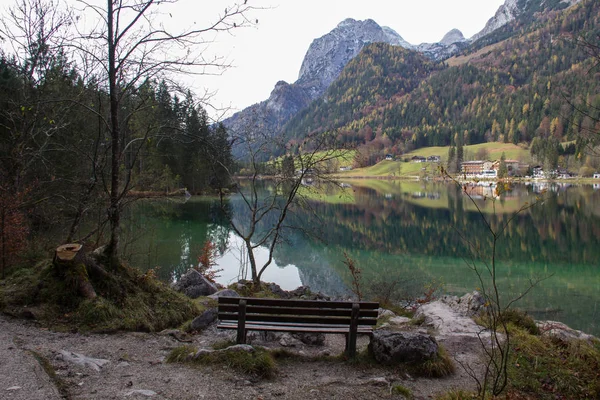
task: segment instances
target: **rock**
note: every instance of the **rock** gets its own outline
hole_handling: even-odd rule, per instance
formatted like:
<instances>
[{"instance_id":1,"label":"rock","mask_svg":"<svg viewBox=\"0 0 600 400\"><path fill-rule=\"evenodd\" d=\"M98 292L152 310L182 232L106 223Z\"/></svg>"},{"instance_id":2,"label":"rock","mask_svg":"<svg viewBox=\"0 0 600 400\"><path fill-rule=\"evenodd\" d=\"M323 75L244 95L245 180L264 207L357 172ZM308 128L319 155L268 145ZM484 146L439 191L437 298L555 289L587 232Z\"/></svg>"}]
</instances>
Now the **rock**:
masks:
<instances>
[{"instance_id":1,"label":"rock","mask_svg":"<svg viewBox=\"0 0 600 400\"><path fill-rule=\"evenodd\" d=\"M110 362L109 360L92 358L88 357L84 355L67 351L61 350L59 355L64 361L81 366L86 367L93 369L98 372L102 367Z\"/></svg>"},{"instance_id":2,"label":"rock","mask_svg":"<svg viewBox=\"0 0 600 400\"><path fill-rule=\"evenodd\" d=\"M375 377L368 380L368 384L369 384L373 386L389 386L389 381L384 377Z\"/></svg>"},{"instance_id":3,"label":"rock","mask_svg":"<svg viewBox=\"0 0 600 400\"><path fill-rule=\"evenodd\" d=\"M246 344L236 344L238 345L231 346L221 350L216 351L219 352L244 352L251 353L255 352L255 348L251 346Z\"/></svg>"},{"instance_id":4,"label":"rock","mask_svg":"<svg viewBox=\"0 0 600 400\"><path fill-rule=\"evenodd\" d=\"M197 359L203 356L211 354L215 352L215 350L205 349L199 349L193 356L189 356L188 358L193 359Z\"/></svg>"},{"instance_id":5,"label":"rock","mask_svg":"<svg viewBox=\"0 0 600 400\"><path fill-rule=\"evenodd\" d=\"M280 339L282 334L280 333L268 331L249 331L246 336L246 340L248 343L261 342L274 342Z\"/></svg>"},{"instance_id":6,"label":"rock","mask_svg":"<svg viewBox=\"0 0 600 400\"><path fill-rule=\"evenodd\" d=\"M389 319L388 323L395 325L403 325L409 323L410 323L411 319L406 317L397 316Z\"/></svg>"},{"instance_id":7,"label":"rock","mask_svg":"<svg viewBox=\"0 0 600 400\"><path fill-rule=\"evenodd\" d=\"M369 346L369 350L374 357L379 363L386 364L395 364L405 362L422 362L436 358L438 351L438 345L436 341L432 336L405 332L375 331L372 338Z\"/></svg>"},{"instance_id":8,"label":"rock","mask_svg":"<svg viewBox=\"0 0 600 400\"><path fill-rule=\"evenodd\" d=\"M591 342L595 337L580 331L573 329L569 327L563 323L555 321L536 321L536 324L540 330L541 336L547 336L555 338L562 341L566 342L574 340L585 340Z\"/></svg>"},{"instance_id":9,"label":"rock","mask_svg":"<svg viewBox=\"0 0 600 400\"><path fill-rule=\"evenodd\" d=\"M205 311L199 316L192 320L190 327L191 329L196 331L205 329L211 324L216 321L218 314L217 308L210 308Z\"/></svg>"},{"instance_id":10,"label":"rock","mask_svg":"<svg viewBox=\"0 0 600 400\"><path fill-rule=\"evenodd\" d=\"M325 349L321 351L316 355L319 357L327 357L331 356L331 350L329 349Z\"/></svg>"},{"instance_id":11,"label":"rock","mask_svg":"<svg viewBox=\"0 0 600 400\"><path fill-rule=\"evenodd\" d=\"M461 336L478 337L478 333L482 332L483 328L479 326L471 319L454 310L449 305L438 300L421 306L416 312L414 318L423 318L426 325L430 326L437 330L437 334L442 338L452 336Z\"/></svg>"},{"instance_id":12,"label":"rock","mask_svg":"<svg viewBox=\"0 0 600 400\"><path fill-rule=\"evenodd\" d=\"M484 309L486 301L483 295L479 291L474 291L474 292L466 294L460 298L456 296L452 296L446 295L441 297L440 301L446 304L455 311L456 311L464 315L472 316L477 314Z\"/></svg>"},{"instance_id":13,"label":"rock","mask_svg":"<svg viewBox=\"0 0 600 400\"><path fill-rule=\"evenodd\" d=\"M320 346L324 345L325 341L325 335L322 333L293 333L292 336L307 345L316 346Z\"/></svg>"},{"instance_id":14,"label":"rock","mask_svg":"<svg viewBox=\"0 0 600 400\"><path fill-rule=\"evenodd\" d=\"M396 315L395 313L390 310L379 308L378 311L378 319L381 318L390 317L395 317Z\"/></svg>"},{"instance_id":15,"label":"rock","mask_svg":"<svg viewBox=\"0 0 600 400\"><path fill-rule=\"evenodd\" d=\"M188 334L177 329L167 329L158 333L158 335L163 336L167 336L171 337L180 342L190 342L192 341Z\"/></svg>"},{"instance_id":16,"label":"rock","mask_svg":"<svg viewBox=\"0 0 600 400\"><path fill-rule=\"evenodd\" d=\"M237 298L241 296L235 291L230 289L224 289L208 296L210 298L216 300L220 297L235 297Z\"/></svg>"},{"instance_id":17,"label":"rock","mask_svg":"<svg viewBox=\"0 0 600 400\"><path fill-rule=\"evenodd\" d=\"M278 285L274 283L268 283L267 285L267 289L273 293L275 295L281 298L287 299L291 297L289 293L285 291Z\"/></svg>"},{"instance_id":18,"label":"rock","mask_svg":"<svg viewBox=\"0 0 600 400\"><path fill-rule=\"evenodd\" d=\"M203 296L212 295L218 291L217 287L203 276L197 271L193 269L189 269L187 273L182 276L172 287L176 291L180 292L193 299Z\"/></svg>"},{"instance_id":19,"label":"rock","mask_svg":"<svg viewBox=\"0 0 600 400\"><path fill-rule=\"evenodd\" d=\"M280 335L279 344L284 347L295 347L302 344L300 340L295 338L295 337L288 333L285 333Z\"/></svg>"},{"instance_id":20,"label":"rock","mask_svg":"<svg viewBox=\"0 0 600 400\"><path fill-rule=\"evenodd\" d=\"M151 397L157 395L157 393L151 390L139 389L138 390L134 390L130 391L125 394L125 397L136 396L134 395L139 395L147 397Z\"/></svg>"}]
</instances>

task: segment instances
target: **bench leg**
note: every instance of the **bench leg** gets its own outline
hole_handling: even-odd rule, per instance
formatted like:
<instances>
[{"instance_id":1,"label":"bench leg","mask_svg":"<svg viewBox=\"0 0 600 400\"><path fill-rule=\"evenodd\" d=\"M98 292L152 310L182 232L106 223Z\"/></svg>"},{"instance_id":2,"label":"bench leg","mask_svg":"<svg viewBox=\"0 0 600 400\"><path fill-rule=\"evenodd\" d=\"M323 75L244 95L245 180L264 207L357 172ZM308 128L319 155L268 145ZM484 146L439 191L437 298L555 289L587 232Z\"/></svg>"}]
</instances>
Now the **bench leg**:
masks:
<instances>
[{"instance_id":1,"label":"bench leg","mask_svg":"<svg viewBox=\"0 0 600 400\"><path fill-rule=\"evenodd\" d=\"M360 308L359 304L353 304L351 318L350 327L349 331L347 335L346 345L346 349L347 353L350 358L354 358L356 355L357 329L358 331L358 317Z\"/></svg>"},{"instance_id":2,"label":"bench leg","mask_svg":"<svg viewBox=\"0 0 600 400\"><path fill-rule=\"evenodd\" d=\"M246 336L247 332L246 329L238 327L237 334L236 343L239 344L246 344Z\"/></svg>"},{"instance_id":3,"label":"bench leg","mask_svg":"<svg viewBox=\"0 0 600 400\"><path fill-rule=\"evenodd\" d=\"M246 300L241 300L239 304L238 315L238 321L237 338L236 340L237 344L246 344L246 331L245 327L246 311L246 307L247 303Z\"/></svg>"}]
</instances>

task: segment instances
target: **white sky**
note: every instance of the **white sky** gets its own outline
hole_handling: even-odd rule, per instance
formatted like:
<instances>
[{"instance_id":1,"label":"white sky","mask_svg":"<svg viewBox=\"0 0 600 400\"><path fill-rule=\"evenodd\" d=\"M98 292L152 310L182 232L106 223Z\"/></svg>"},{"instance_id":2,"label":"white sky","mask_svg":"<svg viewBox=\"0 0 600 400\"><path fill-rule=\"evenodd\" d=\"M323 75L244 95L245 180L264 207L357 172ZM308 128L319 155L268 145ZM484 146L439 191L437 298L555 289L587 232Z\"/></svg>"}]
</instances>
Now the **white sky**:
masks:
<instances>
[{"instance_id":1,"label":"white sky","mask_svg":"<svg viewBox=\"0 0 600 400\"><path fill-rule=\"evenodd\" d=\"M267 99L275 85L280 79L292 84L297 80L302 61L312 41L331 31L338 23L347 18L353 18L357 20L372 19L382 26L389 26L412 44L439 41L450 29L457 28L468 38L483 29L487 20L493 16L504 0L307 0L300 1L250 0L248 4L271 8L254 12L259 21L258 27L238 30L228 37L218 37L213 47L222 50L221 54L228 56L234 66L219 77L201 80L204 85L219 92L211 101L216 105L231 106L234 112L250 105ZM202 11L201 1L197 1L198 12ZM218 0L217 3L227 4L226 0Z\"/></svg>"},{"instance_id":2,"label":"white sky","mask_svg":"<svg viewBox=\"0 0 600 400\"><path fill-rule=\"evenodd\" d=\"M210 103L219 108L230 107L227 116L250 105L267 99L275 85L280 79L293 84L297 79L302 61L312 41L331 31L338 23L347 18L353 18L357 20L372 19L382 26L389 26L410 43L437 42L451 29L457 28L468 38L482 29L489 18L493 16L504 0L304 0L300 1L284 0L248 0L248 4L262 9L253 11L249 17L260 21L256 27L236 29L231 34L223 33L215 37L206 52L225 57L233 66L221 75L190 78L183 81L198 93L205 91L216 92ZM172 13L169 21L187 26L194 22L202 23L216 18L233 0L178 0L175 5L166 9L165 15ZM15 4L15 0L0 0L0 9L3 15L6 8ZM88 0L94 3L103 5L106 0ZM76 0L59 0L63 3L76 4ZM209 109L211 116L218 115Z\"/></svg>"}]
</instances>

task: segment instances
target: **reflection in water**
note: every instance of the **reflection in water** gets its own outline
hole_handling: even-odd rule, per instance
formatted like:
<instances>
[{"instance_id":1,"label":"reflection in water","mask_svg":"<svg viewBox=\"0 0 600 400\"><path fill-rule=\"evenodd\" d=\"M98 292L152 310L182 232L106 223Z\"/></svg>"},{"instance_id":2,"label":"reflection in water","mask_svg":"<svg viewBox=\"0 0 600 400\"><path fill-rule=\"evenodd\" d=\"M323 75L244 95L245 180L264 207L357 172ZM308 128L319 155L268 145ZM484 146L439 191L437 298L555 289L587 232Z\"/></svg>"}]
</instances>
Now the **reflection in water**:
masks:
<instances>
[{"instance_id":1,"label":"reflection in water","mask_svg":"<svg viewBox=\"0 0 600 400\"><path fill-rule=\"evenodd\" d=\"M537 183L513 186L495 202L489 201L494 192L485 188L473 189L478 196L473 204L456 186L431 182L351 181L342 193L329 189L322 198L311 197L312 214L296 209L293 222L304 227L321 227L321 235L327 246L296 231L287 232L287 241L275 250L276 265L269 266L263 278L290 289L302 284L331 295L345 296L349 293L350 277L343 263L343 252L348 253L363 271L365 291L377 296L403 298L422 294L423 285L442 283L448 292L462 294L480 286L475 276L462 259L469 256L467 240L481 251L484 259L489 259L492 240L476 209L481 209L495 229L511 221L497 248L499 287L508 298L523 293L532 278L548 277L518 304L538 318L561 320L578 329L600 334L600 266L600 192L592 186L578 186ZM240 274L240 240L232 234L213 201L193 199L185 204L144 203L131 211L131 236L141 236L135 243L133 264L159 268L159 275L166 280L176 279L196 262L204 241L210 240L217 244L220 253L218 268L224 268L220 282L225 284L236 280ZM229 202L238 221L247 219L247 211L234 195ZM533 203L537 204L510 220L519 209Z\"/></svg>"},{"instance_id":2,"label":"reflection in water","mask_svg":"<svg viewBox=\"0 0 600 400\"><path fill-rule=\"evenodd\" d=\"M242 240L232 232L229 237L230 248L216 260L217 264L216 269L222 269L216 281L226 286L241 279L251 279L250 272L247 267L247 255ZM276 282L285 290L292 290L303 284L298 270L294 265L290 264L279 266L275 261L268 268L263 275L263 281L270 282ZM268 260L268 250L265 248L259 248L255 251L255 255L258 265L262 265Z\"/></svg>"}]
</instances>

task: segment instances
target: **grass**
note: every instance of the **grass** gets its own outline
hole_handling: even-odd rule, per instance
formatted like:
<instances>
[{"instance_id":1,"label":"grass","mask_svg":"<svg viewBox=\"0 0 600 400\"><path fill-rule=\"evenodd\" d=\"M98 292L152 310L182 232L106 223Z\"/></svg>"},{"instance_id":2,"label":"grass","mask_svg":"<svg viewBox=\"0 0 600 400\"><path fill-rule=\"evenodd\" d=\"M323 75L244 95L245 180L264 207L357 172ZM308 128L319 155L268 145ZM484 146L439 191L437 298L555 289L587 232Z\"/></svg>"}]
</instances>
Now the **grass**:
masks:
<instances>
[{"instance_id":1,"label":"grass","mask_svg":"<svg viewBox=\"0 0 600 400\"><path fill-rule=\"evenodd\" d=\"M191 346L182 346L173 350L167 358L167 362L171 363L180 362L188 363L194 365L215 365L224 366L245 374L264 379L271 378L275 375L276 369L276 364L273 356L267 350L260 348L254 348L253 352L239 351L222 351L208 352L197 356L193 356L198 350Z\"/></svg>"},{"instance_id":2,"label":"grass","mask_svg":"<svg viewBox=\"0 0 600 400\"><path fill-rule=\"evenodd\" d=\"M391 394L394 395L399 395L403 396L407 399L412 399L413 397L412 391L404 386L398 384L391 387Z\"/></svg>"},{"instance_id":3,"label":"grass","mask_svg":"<svg viewBox=\"0 0 600 400\"><path fill-rule=\"evenodd\" d=\"M452 390L440 396L436 396L435 400L469 400L478 398L477 394L473 392L471 392L460 390Z\"/></svg>"},{"instance_id":4,"label":"grass","mask_svg":"<svg viewBox=\"0 0 600 400\"><path fill-rule=\"evenodd\" d=\"M518 328L513 330L511 349L511 357L508 367L509 380L508 393L517 393L531 396L537 399L555 399L559 398L578 399L595 399L600 398L600 342L589 343L585 341L578 341L564 342L544 336L536 336Z\"/></svg>"},{"instance_id":5,"label":"grass","mask_svg":"<svg viewBox=\"0 0 600 400\"><path fill-rule=\"evenodd\" d=\"M136 269L123 265L108 273L106 277L88 277L98 295L95 299L84 299L79 295L71 282L58 274L51 261L47 260L32 267L26 267L15 271L3 281L4 285L0 286L0 311L16 316L31 314L41 323L56 330L105 332L124 331L145 331L152 332L178 326L198 315L198 307L187 297L174 291L165 284L159 281L150 273L142 273Z\"/></svg>"},{"instance_id":6,"label":"grass","mask_svg":"<svg viewBox=\"0 0 600 400\"><path fill-rule=\"evenodd\" d=\"M338 174L342 177L370 177L379 178L383 177L400 178L407 178L421 175L425 167L428 174L436 174L437 164L433 163L418 163L399 161L388 161L384 160L373 166L358 169ZM481 148L488 151L489 159L493 161L499 160L504 152L507 159L514 159L526 161L530 159L529 150L517 145L510 143L505 143L492 142L473 145L464 146L465 154L470 154L473 158ZM442 164L446 162L449 146L443 147L429 147L421 148L405 154L400 157L402 160L409 159L415 156L427 157L437 155L441 157Z\"/></svg>"},{"instance_id":7,"label":"grass","mask_svg":"<svg viewBox=\"0 0 600 400\"><path fill-rule=\"evenodd\" d=\"M452 360L443 346L439 345L437 357L434 358L421 363L410 365L409 369L415 374L419 376L431 378L442 378L451 375L455 372L455 366Z\"/></svg>"},{"instance_id":8,"label":"grass","mask_svg":"<svg viewBox=\"0 0 600 400\"><path fill-rule=\"evenodd\" d=\"M501 318L506 323L509 331L516 329L521 329L526 331L532 335L539 335L540 331L532 317L522 310L514 309L508 309L501 313L497 325L498 329L502 329L502 323ZM491 323L487 314L483 314L475 319L478 324L487 328L491 328Z\"/></svg>"}]
</instances>

